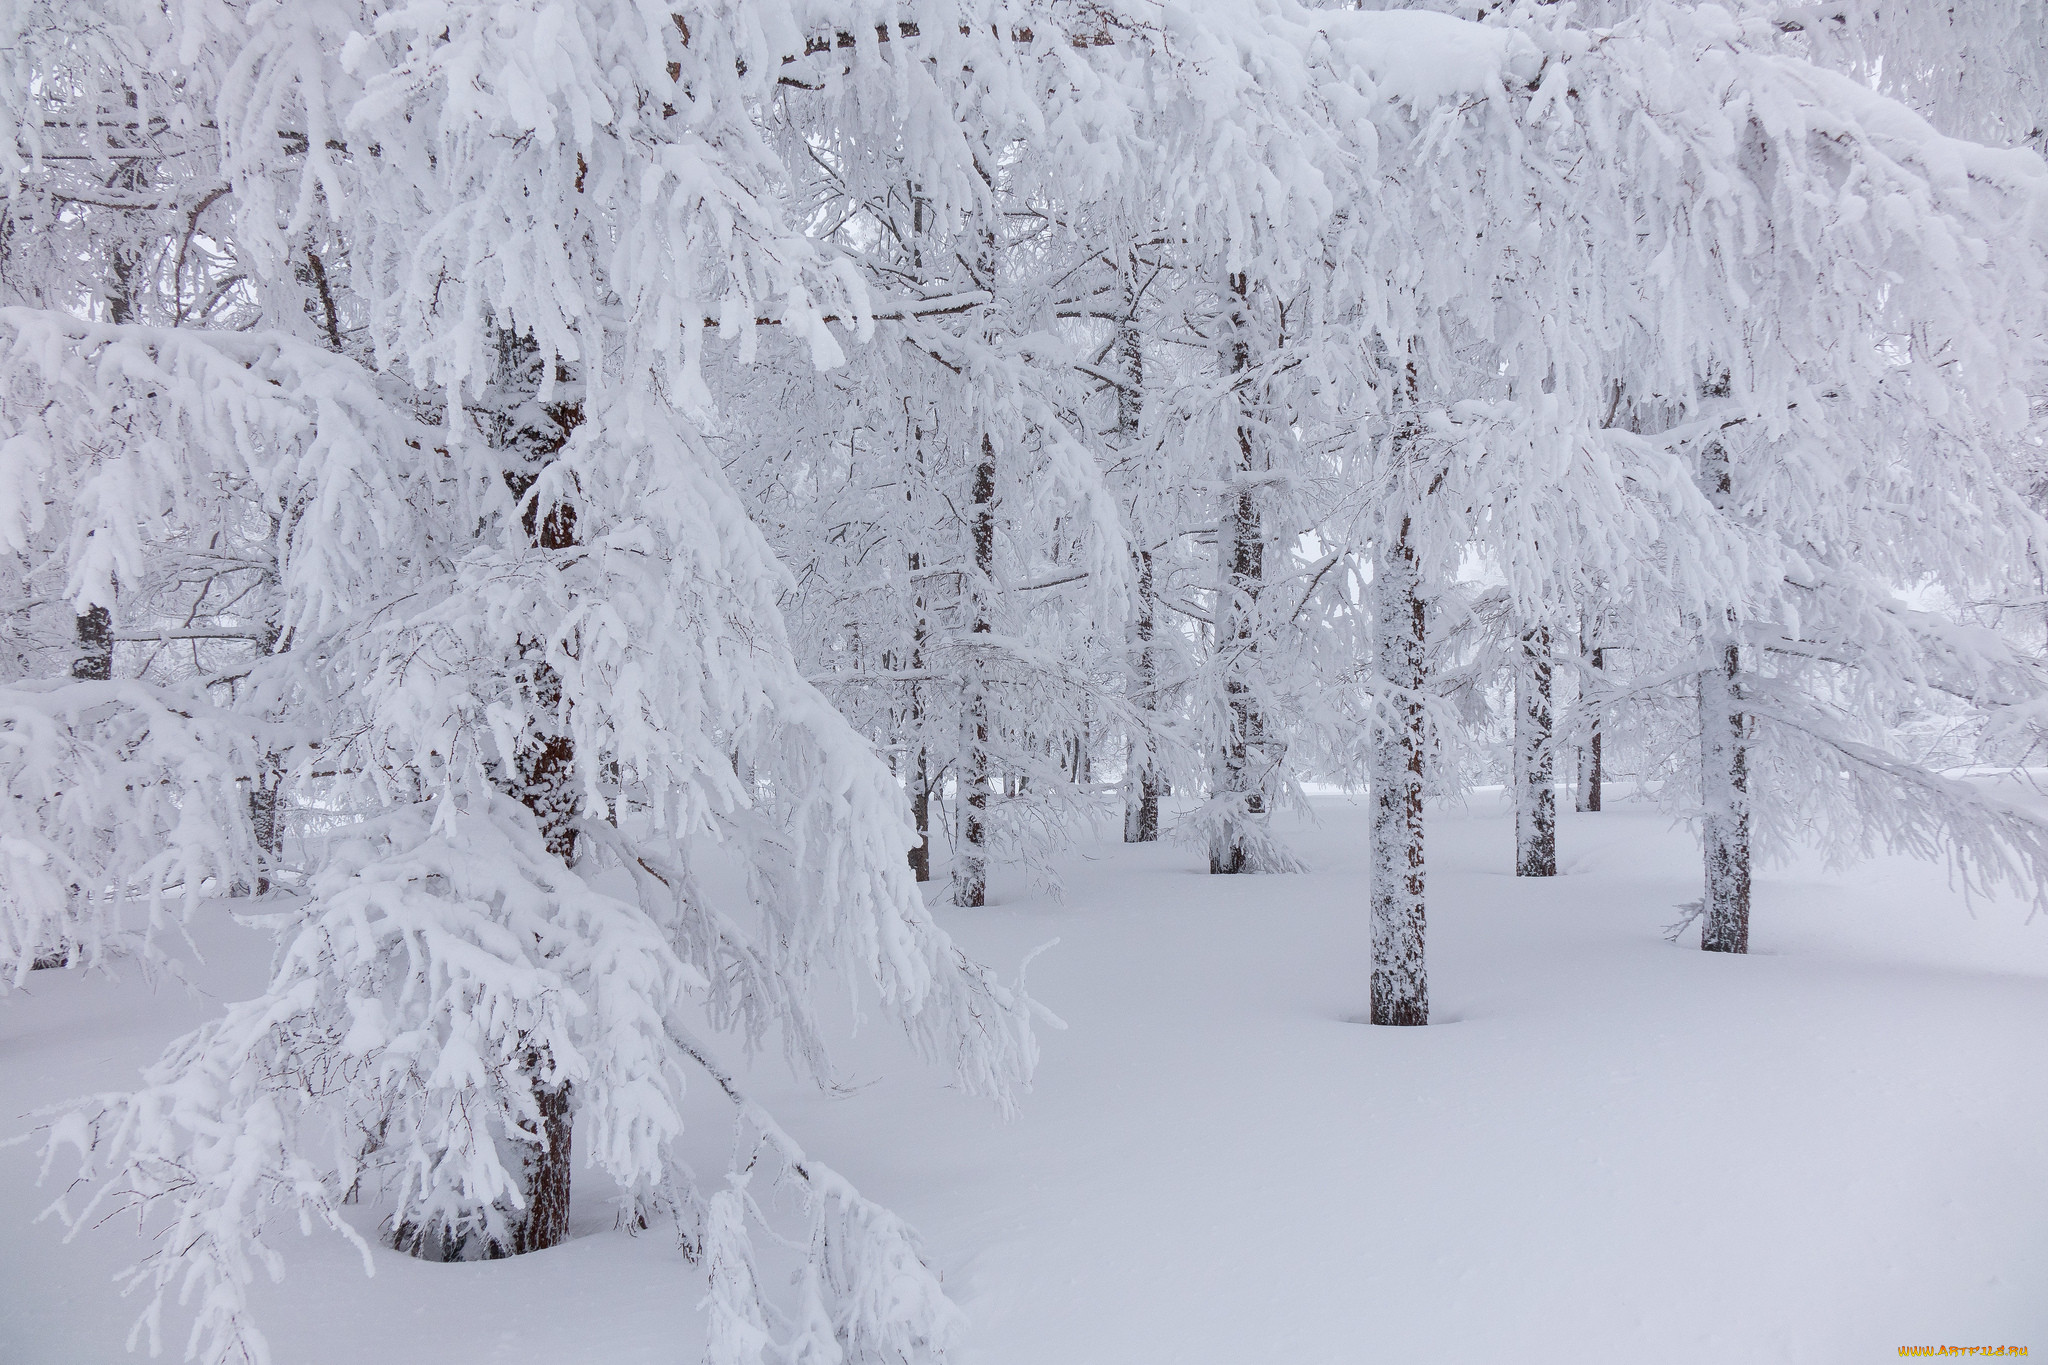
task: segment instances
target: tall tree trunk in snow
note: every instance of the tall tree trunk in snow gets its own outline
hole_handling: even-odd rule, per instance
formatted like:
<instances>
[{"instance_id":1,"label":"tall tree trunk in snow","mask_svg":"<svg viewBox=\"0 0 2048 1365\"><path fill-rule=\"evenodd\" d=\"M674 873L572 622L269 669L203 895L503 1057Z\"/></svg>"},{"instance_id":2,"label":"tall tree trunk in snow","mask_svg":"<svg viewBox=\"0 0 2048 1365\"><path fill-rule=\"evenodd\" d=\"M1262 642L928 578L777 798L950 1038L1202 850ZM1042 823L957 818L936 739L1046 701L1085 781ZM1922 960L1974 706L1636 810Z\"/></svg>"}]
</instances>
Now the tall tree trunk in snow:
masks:
<instances>
[{"instance_id":1,"label":"tall tree trunk in snow","mask_svg":"<svg viewBox=\"0 0 2048 1365\"><path fill-rule=\"evenodd\" d=\"M1133 620L1134 654L1132 679L1136 687L1136 709L1145 715L1140 731L1131 738L1127 777L1124 841L1128 843L1156 842L1159 827L1160 783L1156 766L1156 745L1149 717L1157 711L1157 672L1153 646L1156 607L1153 562L1150 550L1139 550L1132 554L1136 571L1138 607Z\"/></svg>"},{"instance_id":2,"label":"tall tree trunk in snow","mask_svg":"<svg viewBox=\"0 0 2048 1365\"><path fill-rule=\"evenodd\" d=\"M567 728L560 677L546 660L546 641L523 641L525 680L535 725L504 776L503 787L532 813L547 851L567 864L575 860L580 797L574 741ZM520 1162L523 1208L511 1211L511 1244L487 1248L488 1255L522 1254L555 1246L565 1237L571 1190L569 1135L574 1100L569 1082L553 1079L554 1059L530 1050L522 1061L538 1108L537 1120L521 1125ZM523 500L584 419L579 399L569 395L534 413L546 365L558 363L540 354L531 340L502 332L494 409L484 412L494 440L509 456L503 477L514 496ZM537 500L522 511L523 528L536 549L565 551L579 544L576 511L572 504L541 505ZM573 377L560 367L555 377L574 396Z\"/></svg>"},{"instance_id":3,"label":"tall tree trunk in snow","mask_svg":"<svg viewBox=\"0 0 2048 1365\"><path fill-rule=\"evenodd\" d=\"M283 826L281 807L285 763L277 753L264 754L260 770L252 776L246 806L258 862L253 892L260 896L270 891L272 874L281 861L283 846ZM269 655L276 649L281 634L273 622L266 630L266 637L261 643L262 654Z\"/></svg>"},{"instance_id":4,"label":"tall tree trunk in snow","mask_svg":"<svg viewBox=\"0 0 2048 1365\"><path fill-rule=\"evenodd\" d=\"M966 657L961 719L962 727L958 783L961 797L961 837L953 871L953 899L956 906L977 907L986 904L987 807L990 789L989 725L985 651L972 641ZM967 578L972 610L971 634L986 635L992 632L989 598L993 581L995 456L991 438L984 432L973 481L971 530L974 570Z\"/></svg>"},{"instance_id":5,"label":"tall tree trunk in snow","mask_svg":"<svg viewBox=\"0 0 2048 1365\"><path fill-rule=\"evenodd\" d=\"M930 775L928 750L923 742L926 716L922 683L914 678L909 685L909 730L916 749L914 762L907 785L918 842L908 851L908 861L917 882L922 883L930 880ZM912 576L915 617L909 668L914 672L924 669L928 627L924 612L925 601L918 573L922 566L922 554L912 550L908 555L908 566Z\"/></svg>"},{"instance_id":6,"label":"tall tree trunk in snow","mask_svg":"<svg viewBox=\"0 0 2048 1365\"><path fill-rule=\"evenodd\" d=\"M1602 808L1602 789L1604 781L1602 732L1597 715L1588 726L1587 740L1579 752L1579 776L1576 807L1581 812L1599 812ZM1586 667L1595 672L1604 670L1604 647L1594 643L1596 626L1590 616L1581 623L1581 651Z\"/></svg>"},{"instance_id":7,"label":"tall tree trunk in snow","mask_svg":"<svg viewBox=\"0 0 2048 1365\"><path fill-rule=\"evenodd\" d=\"M566 1239L571 1197L571 1147L573 1108L571 1086L565 1082L551 1086L536 1085L537 1123L527 1128L532 1140L522 1150L521 1179L527 1206L513 1225L509 1254L516 1255L555 1247ZM534 1053L524 1059L528 1074L539 1073L548 1060Z\"/></svg>"},{"instance_id":8,"label":"tall tree trunk in snow","mask_svg":"<svg viewBox=\"0 0 2048 1365\"><path fill-rule=\"evenodd\" d=\"M1372 932L1371 1022L1389 1025L1423 1025L1429 1021L1425 945L1425 891L1423 769L1426 733L1423 693L1425 682L1425 608L1409 520L1403 517L1398 534L1381 547L1374 566L1375 630L1375 673L1384 692L1370 739L1368 775L1373 806L1370 843Z\"/></svg>"},{"instance_id":9,"label":"tall tree trunk in snow","mask_svg":"<svg viewBox=\"0 0 2048 1365\"><path fill-rule=\"evenodd\" d=\"M1424 763L1426 744L1426 612L1412 519L1404 514L1397 525L1381 532L1376 550L1372 585L1374 612L1374 673L1380 696L1369 738L1368 775L1372 804L1370 879L1372 962L1370 1019L1375 1025L1420 1026L1428 1023L1428 991L1425 944ZM1404 362L1395 393L1391 452L1397 478L1411 486L1418 475L1422 423L1418 409L1418 370L1412 355Z\"/></svg>"},{"instance_id":10,"label":"tall tree trunk in snow","mask_svg":"<svg viewBox=\"0 0 2048 1365\"><path fill-rule=\"evenodd\" d=\"M1234 874L1248 870L1246 827L1263 821L1265 814L1265 719L1250 681L1257 657L1257 602L1263 584L1264 542L1255 475L1260 471L1259 440L1247 373L1251 366L1247 275L1231 276L1230 339L1227 344L1228 370L1235 378L1238 418L1235 429L1237 485L1226 506L1224 552L1228 558L1216 624L1217 649L1223 656L1227 731L1213 767L1214 796L1224 805L1224 819L1211 839L1210 869L1213 874Z\"/></svg>"},{"instance_id":11,"label":"tall tree trunk in snow","mask_svg":"<svg viewBox=\"0 0 2048 1365\"><path fill-rule=\"evenodd\" d=\"M1740 647L1731 641L1719 646L1717 665L1699 675L1702 774L1704 878L1702 949L1716 952L1747 953L1750 901L1750 820L1746 745L1748 720L1741 707Z\"/></svg>"},{"instance_id":12,"label":"tall tree trunk in snow","mask_svg":"<svg viewBox=\"0 0 2048 1365\"><path fill-rule=\"evenodd\" d=\"M1516 876L1547 877L1556 875L1555 820L1555 793L1553 779L1552 668L1548 627L1535 627L1522 632L1520 666L1517 671L1514 746Z\"/></svg>"},{"instance_id":13,"label":"tall tree trunk in snow","mask_svg":"<svg viewBox=\"0 0 2048 1365\"><path fill-rule=\"evenodd\" d=\"M1155 842L1158 834L1160 789L1156 765L1156 742L1152 718L1158 709L1156 660L1152 646L1156 624L1156 591L1151 550L1138 547L1132 553L1137 598L1130 626L1131 678L1134 707L1140 714L1139 731L1131 737L1126 772L1125 843ZM1122 364L1124 383L1117 391L1117 427L1120 445L1128 449L1138 441L1142 425L1143 350L1136 318L1138 305L1134 261L1127 262L1124 304L1127 316L1118 324L1116 349ZM1132 523L1144 534L1135 516Z\"/></svg>"},{"instance_id":14,"label":"tall tree trunk in snow","mask_svg":"<svg viewBox=\"0 0 2048 1365\"><path fill-rule=\"evenodd\" d=\"M1750 802L1747 766L1748 718L1742 707L1741 652L1732 613L1723 630L1707 632L1710 666L1699 676L1704 876L1702 947L1705 951L1747 953L1750 911ZM1715 504L1726 507L1732 496L1732 463L1725 445L1717 442L1706 449L1701 478Z\"/></svg>"}]
</instances>

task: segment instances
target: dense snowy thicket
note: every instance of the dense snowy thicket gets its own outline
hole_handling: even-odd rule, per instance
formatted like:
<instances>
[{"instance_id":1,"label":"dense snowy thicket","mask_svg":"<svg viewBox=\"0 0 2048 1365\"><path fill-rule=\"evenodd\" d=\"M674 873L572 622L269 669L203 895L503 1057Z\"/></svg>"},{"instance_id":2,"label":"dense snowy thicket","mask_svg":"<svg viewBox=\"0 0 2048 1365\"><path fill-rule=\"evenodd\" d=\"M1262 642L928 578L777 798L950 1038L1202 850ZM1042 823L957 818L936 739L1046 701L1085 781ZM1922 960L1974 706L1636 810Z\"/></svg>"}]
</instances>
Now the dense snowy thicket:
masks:
<instances>
[{"instance_id":1,"label":"dense snowy thicket","mask_svg":"<svg viewBox=\"0 0 2048 1365\"><path fill-rule=\"evenodd\" d=\"M917 884L945 872L953 904L982 905L992 862L1051 879L1054 854L1097 822L1200 844L1219 875L1298 867L1270 821L1313 778L1371 786L1374 1021L1427 1023L1425 800L1498 770L1518 793L1517 870L1554 874L1557 782L1586 809L1622 774L1699 822L1704 948L1746 950L1751 858L1816 828L1839 850L1945 854L1974 882L2048 895L2048 829L1943 770L2031 754L2044 703L2042 368L2048 349L2048 23L2036 5L1534 3L1324 9L1287 0L978 0L703 3L541 0L13 0L1 8L0 535L19 568L0 622L0 977L18 989L38 967L176 969L178 928L204 898L236 897L279 941L271 985L172 1047L141 1085L53 1118L45 1151L77 1226L130 1202L168 1229L136 1276L151 1343L185 1303L198 1359L265 1359L245 1291L291 1222L361 1237L343 1206L362 1202L393 1246L438 1259L517 1255L565 1236L575 1144L638 1221L669 1217L709 1269L716 1360L918 1360L941 1353L956 1316L909 1230L800 1147L738 1084L716 1049L771 1047L829 1086L821 993L856 990L964 1087L1009 1106L1032 1075L1034 1004L953 946ZM692 1082L730 1107L732 1171L700 1177L677 1154ZM805 1210L794 1281L756 1269L793 1201Z\"/></svg>"}]
</instances>

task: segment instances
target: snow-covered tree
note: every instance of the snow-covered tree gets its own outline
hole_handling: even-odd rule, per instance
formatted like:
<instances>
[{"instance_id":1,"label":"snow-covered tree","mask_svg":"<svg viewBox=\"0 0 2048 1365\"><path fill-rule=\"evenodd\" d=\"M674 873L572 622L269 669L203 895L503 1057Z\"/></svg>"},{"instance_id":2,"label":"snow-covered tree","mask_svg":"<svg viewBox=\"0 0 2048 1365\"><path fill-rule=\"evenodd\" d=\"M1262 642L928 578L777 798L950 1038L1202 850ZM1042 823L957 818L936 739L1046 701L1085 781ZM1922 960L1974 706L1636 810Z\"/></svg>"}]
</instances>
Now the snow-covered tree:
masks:
<instances>
[{"instance_id":1,"label":"snow-covered tree","mask_svg":"<svg viewBox=\"0 0 2048 1365\"><path fill-rule=\"evenodd\" d=\"M283 950L268 990L174 1045L135 1093L104 1097L52 1129L97 1181L87 1207L136 1198L179 1229L139 1272L153 1337L169 1292L196 1304L193 1345L211 1360L264 1355L244 1297L278 1218L320 1221L353 1238L338 1209L350 1197L378 1207L393 1243L423 1256L503 1255L550 1246L566 1231L574 1122L589 1161L647 1207L667 1204L710 1263L718 1349L917 1356L944 1339L953 1316L907 1230L789 1142L691 1029L701 1015L753 1046L775 1040L806 1075L830 1075L810 1003L821 976L868 980L886 1012L967 1088L1007 1103L1033 1064L1028 1004L955 949L927 913L903 854L916 839L890 771L804 677L777 607L791 583L705 445L707 316L743 348L763 317L806 341L805 367L844 359L828 313L864 339L873 326L866 280L795 217L775 110L795 65L836 63L837 35L794 6L752 12L478 3L427 15L412 6L179 6L148 48L202 68L254 324L238 331L61 321L55 309L9 324L33 343L57 433L18 484L24 527L54 479L125 460L128 497L88 528L154 567L220 502L199 500L227 479L273 553L262 621L278 633L227 692L232 715L283 717L245 741L153 731L158 744L205 749L224 775L187 764L165 802L249 836L243 791L269 762L318 819L288 897L270 910ZM721 1091L814 1216L808 1275L791 1301L752 1274L750 1239L768 1207L737 1170L724 1189L695 1184L672 1150L689 1075ZM966 12L933 27L937 69L999 74L1009 42L953 52ZM698 865L713 840L744 870L743 895L708 893ZM845 103L902 94L870 44ZM184 866L191 893L260 874ZM158 893L165 874L133 860L120 871Z\"/></svg>"}]
</instances>

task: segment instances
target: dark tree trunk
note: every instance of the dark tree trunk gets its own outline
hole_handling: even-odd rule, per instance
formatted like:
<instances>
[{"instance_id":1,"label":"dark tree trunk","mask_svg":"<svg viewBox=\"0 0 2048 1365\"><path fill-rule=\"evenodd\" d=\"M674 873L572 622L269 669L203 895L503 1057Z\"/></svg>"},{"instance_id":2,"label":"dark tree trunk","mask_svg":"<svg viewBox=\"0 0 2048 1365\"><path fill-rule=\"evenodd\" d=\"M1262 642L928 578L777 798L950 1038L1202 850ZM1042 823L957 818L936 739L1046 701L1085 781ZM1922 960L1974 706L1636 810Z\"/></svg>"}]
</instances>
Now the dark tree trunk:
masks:
<instances>
[{"instance_id":1,"label":"dark tree trunk","mask_svg":"<svg viewBox=\"0 0 2048 1365\"><path fill-rule=\"evenodd\" d=\"M1131 628L1133 700L1140 715L1139 732L1131 737L1127 766L1124 841L1130 843L1156 842L1158 834L1160 789L1156 766L1156 742L1152 718L1158 708L1156 661L1153 646L1156 623L1156 592L1151 551L1140 547L1132 552L1137 597ZM1124 383L1117 391L1117 423L1119 439L1125 448L1135 448L1141 434L1143 410L1142 389L1144 373L1142 335L1137 325L1138 295L1135 258L1126 260L1124 288L1125 319L1118 324L1117 351L1122 364Z\"/></svg>"},{"instance_id":2,"label":"dark tree trunk","mask_svg":"<svg viewBox=\"0 0 2048 1365\"><path fill-rule=\"evenodd\" d=\"M265 756L263 767L255 776L248 793L247 804L253 842L257 856L257 870L254 889L257 895L267 894L272 887L272 874L281 861L283 848L283 827L280 806L283 777L282 765L275 754Z\"/></svg>"},{"instance_id":3,"label":"dark tree trunk","mask_svg":"<svg viewBox=\"0 0 2048 1365\"><path fill-rule=\"evenodd\" d=\"M526 1128L531 1143L522 1155L522 1190L527 1203L514 1220L509 1254L516 1255L555 1247L566 1239L571 1195L572 1086L563 1082L553 1085L535 1084L534 1094L540 1112L538 1129ZM529 1074L539 1074L544 1064L543 1059L530 1055L525 1064Z\"/></svg>"},{"instance_id":4,"label":"dark tree trunk","mask_svg":"<svg viewBox=\"0 0 2048 1365\"><path fill-rule=\"evenodd\" d=\"M576 773L574 741L555 721L555 726L530 739L517 757L509 792L533 813L548 851L565 863L574 862L577 838L575 823L581 807L581 792ZM530 688L536 713L544 717L559 717L562 697L560 678L535 647L530 652Z\"/></svg>"},{"instance_id":5,"label":"dark tree trunk","mask_svg":"<svg viewBox=\"0 0 2048 1365\"><path fill-rule=\"evenodd\" d=\"M535 726L505 777L506 790L532 812L547 851L567 864L575 861L581 793L574 740L569 731L560 675L546 661L545 640L524 641L529 699ZM552 1060L539 1051L528 1052L523 1068L540 1110L539 1132L529 1129L522 1158L523 1208L514 1214L512 1246L493 1250L521 1254L556 1246L566 1234L571 1187L569 1152L573 1099L569 1083L551 1079ZM515 496L525 498L583 420L580 403L565 400L544 410L546 422L523 426L516 414L538 391L545 364L559 364L539 355L532 342L506 334L501 341L501 383L511 401L495 434L502 448L517 458L506 467L505 480ZM522 525L535 548L548 551L569 550L580 544L575 506L564 502L544 506L537 498L522 510ZM563 367L557 369L558 383L573 379Z\"/></svg>"},{"instance_id":6,"label":"dark tree trunk","mask_svg":"<svg viewBox=\"0 0 2048 1365\"><path fill-rule=\"evenodd\" d=\"M918 748L910 784L910 799L918 841L909 851L908 860L916 881L921 884L930 880L930 779L928 753L922 746Z\"/></svg>"},{"instance_id":7,"label":"dark tree trunk","mask_svg":"<svg viewBox=\"0 0 2048 1365\"><path fill-rule=\"evenodd\" d=\"M1156 760L1156 745L1149 717L1157 711L1156 666L1153 644L1155 625L1155 588L1151 552L1142 550L1133 553L1138 589L1138 609L1132 626L1136 644L1133 675L1137 688L1137 708L1144 716L1141 732L1131 739L1124 837L1126 843L1154 842L1158 836L1161 789Z\"/></svg>"},{"instance_id":8,"label":"dark tree trunk","mask_svg":"<svg viewBox=\"0 0 2048 1365\"><path fill-rule=\"evenodd\" d=\"M913 679L909 685L909 732L916 754L908 790L918 842L908 852L908 863L918 884L931 880L931 773L925 730L927 718L923 681ZM920 575L925 563L922 552L913 550L907 552L907 566L911 575L913 618L910 667L914 672L923 670L926 664L926 647L930 631L926 599ZM913 424L913 461L915 477L906 480L905 501L913 502L924 477L924 433L921 423Z\"/></svg>"},{"instance_id":9,"label":"dark tree trunk","mask_svg":"<svg viewBox=\"0 0 2048 1365\"><path fill-rule=\"evenodd\" d=\"M1747 953L1750 911L1750 805L1747 769L1747 718L1741 707L1740 649L1732 642L1721 647L1719 666L1700 675L1704 868L1702 949L1716 952Z\"/></svg>"},{"instance_id":10,"label":"dark tree trunk","mask_svg":"<svg viewBox=\"0 0 2048 1365\"><path fill-rule=\"evenodd\" d=\"M1577 809L1582 812L1599 812L1602 808L1604 778L1602 730L1597 715L1589 725L1587 740L1581 751ZM1593 627L1590 622L1581 627L1582 652L1590 669L1597 672L1604 670L1604 647L1591 643Z\"/></svg>"},{"instance_id":11,"label":"dark tree trunk","mask_svg":"<svg viewBox=\"0 0 2048 1365\"><path fill-rule=\"evenodd\" d=\"M1424 709L1426 620L1417 561L1405 517L1396 536L1381 548L1375 567L1375 671L1385 691L1371 738L1368 775L1372 800L1371 855L1372 947L1371 1022L1386 1025L1424 1025L1429 1021L1425 948L1424 769L1426 718Z\"/></svg>"},{"instance_id":12,"label":"dark tree trunk","mask_svg":"<svg viewBox=\"0 0 2048 1365\"><path fill-rule=\"evenodd\" d=\"M1514 781L1515 799L1516 875L1528 877L1556 876L1555 813L1550 635L1547 628L1536 627L1522 633L1520 666L1516 676L1516 704Z\"/></svg>"},{"instance_id":13,"label":"dark tree trunk","mask_svg":"<svg viewBox=\"0 0 2048 1365\"><path fill-rule=\"evenodd\" d=\"M96 605L75 616L75 634L79 650L71 665L71 676L77 680L110 681L113 675L113 631L110 610L106 607Z\"/></svg>"},{"instance_id":14,"label":"dark tree trunk","mask_svg":"<svg viewBox=\"0 0 2048 1365\"><path fill-rule=\"evenodd\" d=\"M987 807L990 789L989 724L984 651L977 645L969 645L962 709L962 751L959 783L962 798L961 839L953 874L954 904L965 907L982 907L986 898ZM995 457L991 438L985 433L981 439L981 458L975 467L971 501L973 509L971 528L974 569L969 584L973 608L971 634L986 635L992 631L989 604L993 575L995 476Z\"/></svg>"},{"instance_id":15,"label":"dark tree trunk","mask_svg":"<svg viewBox=\"0 0 2048 1365\"><path fill-rule=\"evenodd\" d=\"M1699 679L1704 867L1702 949L1714 952L1747 953L1750 913L1750 799L1747 766L1748 718L1742 707L1743 691L1740 645L1732 612L1722 632L1708 632L1707 642L1712 663ZM1716 442L1704 451L1701 480L1716 505L1727 509L1732 500L1733 464L1726 446ZM1707 390L1714 397L1727 393L1726 379Z\"/></svg>"},{"instance_id":16,"label":"dark tree trunk","mask_svg":"<svg viewBox=\"0 0 2048 1365\"><path fill-rule=\"evenodd\" d=\"M1265 814L1265 718L1250 681L1256 661L1258 637L1257 606L1263 583L1264 551L1262 520L1253 478L1261 465L1253 402L1243 377L1251 365L1247 275L1230 277L1231 303L1228 368L1238 387L1235 466L1239 481L1226 512L1228 563L1216 630L1219 651L1225 655L1224 691L1229 732L1224 738L1214 783L1217 795L1227 804L1226 821L1211 838L1210 865L1211 874L1235 874L1248 870L1244 825L1261 820Z\"/></svg>"}]
</instances>

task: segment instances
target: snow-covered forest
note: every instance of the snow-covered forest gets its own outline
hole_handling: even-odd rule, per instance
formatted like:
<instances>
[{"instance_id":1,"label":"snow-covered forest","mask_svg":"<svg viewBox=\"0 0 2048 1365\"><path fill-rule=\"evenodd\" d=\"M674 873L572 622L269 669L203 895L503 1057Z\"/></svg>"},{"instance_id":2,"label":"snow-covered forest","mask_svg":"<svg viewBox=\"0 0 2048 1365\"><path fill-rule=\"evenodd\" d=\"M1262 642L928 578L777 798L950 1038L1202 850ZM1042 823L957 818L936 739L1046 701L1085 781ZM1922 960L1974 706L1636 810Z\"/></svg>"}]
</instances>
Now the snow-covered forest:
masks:
<instances>
[{"instance_id":1,"label":"snow-covered forest","mask_svg":"<svg viewBox=\"0 0 2048 1365\"><path fill-rule=\"evenodd\" d=\"M1925 1342L2020 1343L2048 1323L2048 924L2048 465L2048 3L1973 0L0 0L0 651L0 1196L0 1359L42 1365L160 1352L213 1365L377 1360L1056 1365L1143 1361L1860 1360Z\"/></svg>"}]
</instances>

